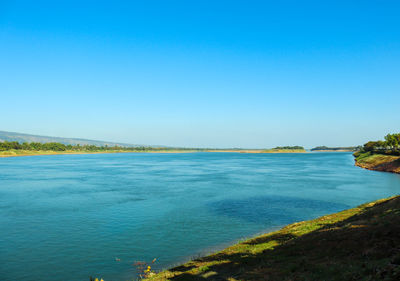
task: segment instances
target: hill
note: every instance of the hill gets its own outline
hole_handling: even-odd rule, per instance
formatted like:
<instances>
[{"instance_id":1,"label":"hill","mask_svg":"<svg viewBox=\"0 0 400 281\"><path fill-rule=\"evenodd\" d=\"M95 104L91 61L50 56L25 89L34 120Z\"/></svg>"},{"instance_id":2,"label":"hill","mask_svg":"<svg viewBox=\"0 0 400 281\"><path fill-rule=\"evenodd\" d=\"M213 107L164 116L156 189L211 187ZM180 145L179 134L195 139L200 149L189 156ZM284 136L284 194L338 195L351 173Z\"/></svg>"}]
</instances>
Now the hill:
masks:
<instances>
[{"instance_id":1,"label":"hill","mask_svg":"<svg viewBox=\"0 0 400 281\"><path fill-rule=\"evenodd\" d=\"M31 142L47 143L54 142L61 143L67 145L78 145L76 144L82 145L109 146L132 147L140 146L138 145L128 144L124 143L119 143L103 141L85 139L77 138L69 138L55 137L36 135L27 134L19 133L14 132L0 131L0 141L16 141L20 143L26 142L30 143Z\"/></svg>"}]
</instances>

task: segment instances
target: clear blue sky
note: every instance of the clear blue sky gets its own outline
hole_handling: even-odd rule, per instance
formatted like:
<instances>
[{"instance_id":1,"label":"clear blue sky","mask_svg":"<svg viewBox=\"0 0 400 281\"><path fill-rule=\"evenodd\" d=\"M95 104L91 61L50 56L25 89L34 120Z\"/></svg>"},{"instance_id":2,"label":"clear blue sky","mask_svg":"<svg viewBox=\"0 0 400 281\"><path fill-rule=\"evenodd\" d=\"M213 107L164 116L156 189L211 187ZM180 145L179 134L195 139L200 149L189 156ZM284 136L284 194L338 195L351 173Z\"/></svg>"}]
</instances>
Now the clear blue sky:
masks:
<instances>
[{"instance_id":1,"label":"clear blue sky","mask_svg":"<svg viewBox=\"0 0 400 281\"><path fill-rule=\"evenodd\" d=\"M0 130L55 136L77 137L142 144L157 144L193 147L242 147L253 148L283 145L302 145L308 147L319 145L357 145L372 139L381 139L387 132L400 132L400 1L72 1L0 1Z\"/></svg>"}]
</instances>

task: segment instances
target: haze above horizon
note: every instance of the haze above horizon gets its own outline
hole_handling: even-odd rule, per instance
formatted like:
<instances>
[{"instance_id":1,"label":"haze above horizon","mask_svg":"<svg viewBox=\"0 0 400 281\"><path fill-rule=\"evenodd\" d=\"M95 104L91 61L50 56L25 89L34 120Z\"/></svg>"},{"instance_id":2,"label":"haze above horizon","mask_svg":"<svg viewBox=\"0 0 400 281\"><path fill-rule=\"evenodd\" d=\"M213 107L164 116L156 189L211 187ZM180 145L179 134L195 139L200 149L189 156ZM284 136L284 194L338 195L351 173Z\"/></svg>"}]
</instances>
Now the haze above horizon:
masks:
<instances>
[{"instance_id":1,"label":"haze above horizon","mask_svg":"<svg viewBox=\"0 0 400 281\"><path fill-rule=\"evenodd\" d=\"M318 146L351 146L382 138L385 134L399 131L400 77L400 3L396 1L304 1L300 3L293 1L193 1L189 3L185 1L84 1L1 1L0 6L0 130L30 134L103 140L125 143L190 147L232 147L261 148L287 145Z\"/></svg>"}]
</instances>

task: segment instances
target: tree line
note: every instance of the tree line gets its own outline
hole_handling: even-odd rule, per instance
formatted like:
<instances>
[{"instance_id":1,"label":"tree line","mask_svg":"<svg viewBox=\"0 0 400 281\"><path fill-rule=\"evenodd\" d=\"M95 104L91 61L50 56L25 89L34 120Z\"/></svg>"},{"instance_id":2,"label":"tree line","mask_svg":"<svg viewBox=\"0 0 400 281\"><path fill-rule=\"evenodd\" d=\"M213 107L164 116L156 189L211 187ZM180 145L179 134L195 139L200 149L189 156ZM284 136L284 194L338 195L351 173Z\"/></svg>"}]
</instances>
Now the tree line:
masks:
<instances>
[{"instance_id":1,"label":"tree line","mask_svg":"<svg viewBox=\"0 0 400 281\"><path fill-rule=\"evenodd\" d=\"M167 150L170 148L160 147L155 148L153 147L140 146L136 147L109 146L83 145L78 144L74 145L55 142L42 143L38 142L29 142L20 143L16 141L4 141L0 143L0 151L17 150L42 151L104 151L121 151L119 150L128 151L136 151L161 150Z\"/></svg>"},{"instance_id":2,"label":"tree line","mask_svg":"<svg viewBox=\"0 0 400 281\"><path fill-rule=\"evenodd\" d=\"M332 147L322 146L318 146L313 148L312 147L311 151L325 151L323 150L336 151L344 150L353 151L357 151L361 149L362 147L363 146L346 147Z\"/></svg>"},{"instance_id":3,"label":"tree line","mask_svg":"<svg viewBox=\"0 0 400 281\"><path fill-rule=\"evenodd\" d=\"M277 147L273 148L276 150L304 150L304 147L300 146L279 146Z\"/></svg>"},{"instance_id":4,"label":"tree line","mask_svg":"<svg viewBox=\"0 0 400 281\"><path fill-rule=\"evenodd\" d=\"M400 133L395 133L397 134L387 134L384 138L384 140L372 141L370 141L365 144L364 145L362 149L364 152L381 153L395 155L400 155Z\"/></svg>"}]
</instances>

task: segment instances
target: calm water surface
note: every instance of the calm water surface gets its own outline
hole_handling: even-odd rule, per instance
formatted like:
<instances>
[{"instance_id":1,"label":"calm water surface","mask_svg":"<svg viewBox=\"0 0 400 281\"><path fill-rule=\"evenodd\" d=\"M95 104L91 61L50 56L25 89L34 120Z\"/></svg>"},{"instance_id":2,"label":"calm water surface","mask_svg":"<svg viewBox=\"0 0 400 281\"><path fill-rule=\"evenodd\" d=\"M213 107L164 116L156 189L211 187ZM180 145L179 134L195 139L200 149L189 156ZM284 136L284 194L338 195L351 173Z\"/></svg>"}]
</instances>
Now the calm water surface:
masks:
<instances>
[{"instance_id":1,"label":"calm water surface","mask_svg":"<svg viewBox=\"0 0 400 281\"><path fill-rule=\"evenodd\" d=\"M400 175L363 170L355 166L351 153L267 154L210 153L166 154L115 154L39 156L11 158L0 158L0 280L78 280L88 281L90 276L102 277L106 281L134 280L137 276L133 261L150 261L157 257L155 268L160 269L182 262L191 257L224 247L240 239L293 222L303 220L338 211L366 202L400 193Z\"/></svg>"}]
</instances>

